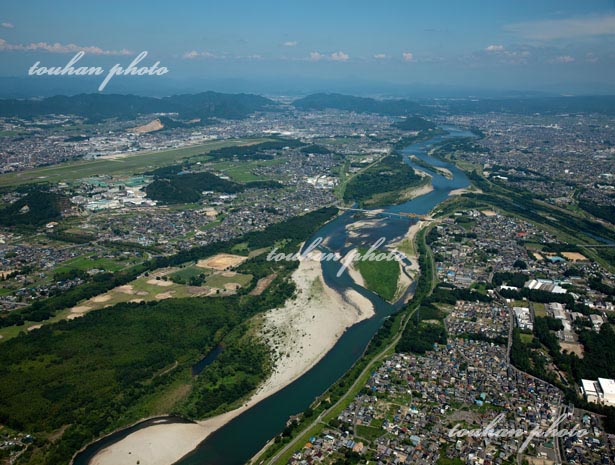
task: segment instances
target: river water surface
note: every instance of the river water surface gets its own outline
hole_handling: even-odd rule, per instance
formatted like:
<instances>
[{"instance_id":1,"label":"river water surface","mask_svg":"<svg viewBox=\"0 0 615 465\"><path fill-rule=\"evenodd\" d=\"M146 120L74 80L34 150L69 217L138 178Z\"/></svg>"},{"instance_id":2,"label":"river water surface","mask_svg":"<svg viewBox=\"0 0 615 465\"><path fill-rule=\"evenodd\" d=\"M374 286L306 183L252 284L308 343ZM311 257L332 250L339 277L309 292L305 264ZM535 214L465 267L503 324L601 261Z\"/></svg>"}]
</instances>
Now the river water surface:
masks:
<instances>
[{"instance_id":1,"label":"river water surface","mask_svg":"<svg viewBox=\"0 0 615 465\"><path fill-rule=\"evenodd\" d=\"M287 387L252 407L209 436L193 451L175 465L243 465L265 445L268 440L282 432L289 416L303 411L349 369L362 354L368 343L385 319L403 305L403 298L396 304L390 304L372 293L359 286L345 272L338 278L339 262L323 262L323 273L326 283L339 292L352 288L368 298L374 304L375 316L349 328L330 351L311 369ZM437 136L427 141L414 144L404 149L403 153L414 155L431 165L446 168L452 172L452 179L430 170L434 191L401 204L385 208L375 226L360 228L360 237L351 237L347 233L347 226L358 221L352 212L345 213L322 227L306 244L317 238L324 238L327 250L344 254L359 244L368 247L382 236L389 243L401 238L415 220L387 217L386 213L405 213L426 214L449 196L450 191L469 186L469 181L463 172L450 163L428 156L429 149L441 141L455 137L474 137L471 133L447 126L448 134ZM86 465L97 452L127 436L127 430L122 430L92 444L76 457L74 465ZM130 427L131 432L146 425ZM424 167L416 168L426 171Z\"/></svg>"}]
</instances>

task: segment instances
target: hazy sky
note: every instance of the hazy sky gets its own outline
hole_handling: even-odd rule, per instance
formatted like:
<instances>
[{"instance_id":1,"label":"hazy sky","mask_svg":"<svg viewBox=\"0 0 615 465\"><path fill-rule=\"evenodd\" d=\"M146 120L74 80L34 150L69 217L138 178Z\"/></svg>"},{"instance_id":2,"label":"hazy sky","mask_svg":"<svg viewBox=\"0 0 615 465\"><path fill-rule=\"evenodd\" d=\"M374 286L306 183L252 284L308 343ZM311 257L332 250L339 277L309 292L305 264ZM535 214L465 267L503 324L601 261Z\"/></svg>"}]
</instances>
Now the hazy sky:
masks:
<instances>
[{"instance_id":1,"label":"hazy sky","mask_svg":"<svg viewBox=\"0 0 615 465\"><path fill-rule=\"evenodd\" d=\"M108 1L102 2L3 0L0 9L0 76L26 76L28 69L36 60L47 66L62 66L80 49L87 51L80 64L110 67L117 62L126 66L137 53L146 50L150 56L142 63L149 65L158 60L171 71L161 79L244 79L270 80L369 81L402 85L420 84L451 87L552 90L559 92L615 92L615 0L490 0L486 1L434 0L377 0L193 1ZM31 76L42 81L45 77Z\"/></svg>"}]
</instances>

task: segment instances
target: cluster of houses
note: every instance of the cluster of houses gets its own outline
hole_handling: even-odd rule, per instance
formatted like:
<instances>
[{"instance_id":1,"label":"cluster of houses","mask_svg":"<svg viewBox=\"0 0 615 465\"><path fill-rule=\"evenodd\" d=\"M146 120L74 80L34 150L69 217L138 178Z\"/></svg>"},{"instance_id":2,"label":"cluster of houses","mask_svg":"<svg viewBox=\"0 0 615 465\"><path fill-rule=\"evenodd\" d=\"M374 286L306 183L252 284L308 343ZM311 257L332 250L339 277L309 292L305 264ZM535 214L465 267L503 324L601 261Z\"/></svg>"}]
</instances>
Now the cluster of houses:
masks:
<instances>
[{"instance_id":1,"label":"cluster of houses","mask_svg":"<svg viewBox=\"0 0 615 465\"><path fill-rule=\"evenodd\" d=\"M453 309L450 311L445 320L446 328L449 335L456 336L475 336L479 335L487 339L494 340L508 337L509 317L507 307L498 303L491 303L463 301L457 301Z\"/></svg>"}]
</instances>

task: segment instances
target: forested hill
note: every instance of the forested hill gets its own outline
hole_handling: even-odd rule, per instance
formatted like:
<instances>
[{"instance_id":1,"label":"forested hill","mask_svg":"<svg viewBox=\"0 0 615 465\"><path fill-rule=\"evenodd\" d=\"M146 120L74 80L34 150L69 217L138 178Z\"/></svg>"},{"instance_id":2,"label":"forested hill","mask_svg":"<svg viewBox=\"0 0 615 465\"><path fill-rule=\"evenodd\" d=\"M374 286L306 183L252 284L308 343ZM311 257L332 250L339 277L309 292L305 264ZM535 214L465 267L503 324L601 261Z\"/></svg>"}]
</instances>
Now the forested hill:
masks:
<instances>
[{"instance_id":1,"label":"forested hill","mask_svg":"<svg viewBox=\"0 0 615 465\"><path fill-rule=\"evenodd\" d=\"M37 100L33 99L26 100L10 99L0 100L0 116L9 117L21 117L25 118L49 114L63 114L78 115L93 120L98 120L113 117L124 119L131 119L141 114L164 113L178 113L180 118L187 119L198 118L204 119L215 117L230 119L239 119L247 117L254 112L276 107L276 103L266 98L251 94L228 94L212 92L206 92L197 94L186 94L160 98L146 97L133 95L105 94L81 94L73 96L55 96Z\"/></svg>"},{"instance_id":2,"label":"forested hill","mask_svg":"<svg viewBox=\"0 0 615 465\"><path fill-rule=\"evenodd\" d=\"M292 105L301 110L315 110L334 109L352 111L359 113L373 113L390 116L400 116L419 113L430 113L430 109L412 101L401 99L392 99L378 100L371 98L359 97L347 95L331 93L317 93L294 101Z\"/></svg>"},{"instance_id":3,"label":"forested hill","mask_svg":"<svg viewBox=\"0 0 615 465\"><path fill-rule=\"evenodd\" d=\"M408 117L404 119L393 124L393 126L399 129L409 131L421 131L428 130L436 128L436 124L430 121L424 119L420 117Z\"/></svg>"}]
</instances>

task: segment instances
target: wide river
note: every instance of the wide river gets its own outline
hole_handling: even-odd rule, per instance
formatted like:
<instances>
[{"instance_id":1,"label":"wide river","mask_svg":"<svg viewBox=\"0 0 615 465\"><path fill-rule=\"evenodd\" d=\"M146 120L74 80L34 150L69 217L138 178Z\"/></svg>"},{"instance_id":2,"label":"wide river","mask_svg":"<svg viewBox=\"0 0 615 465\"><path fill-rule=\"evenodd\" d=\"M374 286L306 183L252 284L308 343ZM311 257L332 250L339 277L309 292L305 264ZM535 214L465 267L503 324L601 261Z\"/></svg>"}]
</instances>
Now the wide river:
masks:
<instances>
[{"instance_id":1,"label":"wide river","mask_svg":"<svg viewBox=\"0 0 615 465\"><path fill-rule=\"evenodd\" d=\"M346 273L336 277L340 265L335 262L323 262L323 273L327 284L339 291L352 287L374 303L375 316L356 325L347 330L332 349L311 369L290 385L246 411L209 436L193 451L175 465L243 465L264 446L267 441L282 431L289 416L304 411L316 397L320 395L345 373L362 354L367 344L386 318L401 306L402 302L392 305L354 283ZM456 137L473 137L472 133L447 126L448 134L437 136L429 140L406 147L403 152L413 155L434 166L447 168L454 176L450 179L436 172L431 172L434 191L399 205L388 207L370 227L362 227L357 235L347 235L347 227L358 219L350 212L345 213L321 228L308 243L319 237L324 238L328 250L343 254L360 244L368 247L381 237L385 237L388 244L400 238L407 232L412 220L392 216L387 217L385 212L426 214L448 197L451 190L466 187L470 184L464 173L453 165L427 155L431 147L444 140ZM74 465L87 465L92 457L103 448L120 440L129 434L151 423L145 422L110 435L92 444L76 457ZM416 167L425 171L424 167Z\"/></svg>"}]
</instances>

